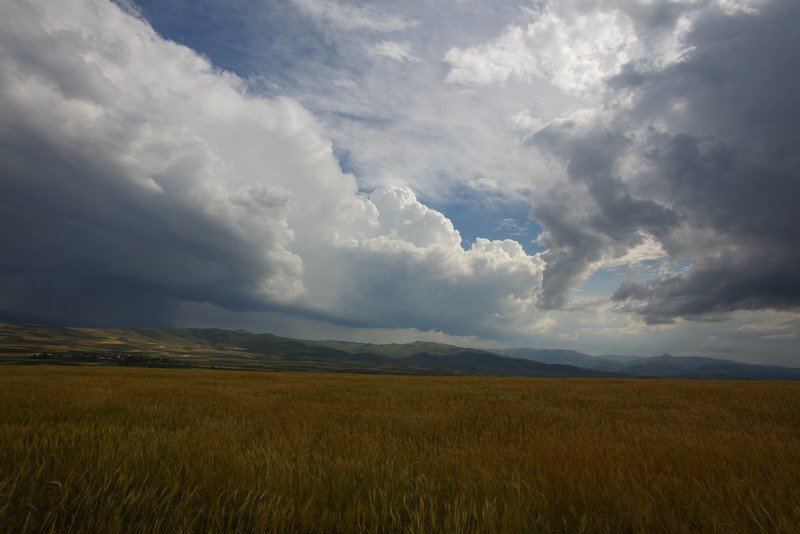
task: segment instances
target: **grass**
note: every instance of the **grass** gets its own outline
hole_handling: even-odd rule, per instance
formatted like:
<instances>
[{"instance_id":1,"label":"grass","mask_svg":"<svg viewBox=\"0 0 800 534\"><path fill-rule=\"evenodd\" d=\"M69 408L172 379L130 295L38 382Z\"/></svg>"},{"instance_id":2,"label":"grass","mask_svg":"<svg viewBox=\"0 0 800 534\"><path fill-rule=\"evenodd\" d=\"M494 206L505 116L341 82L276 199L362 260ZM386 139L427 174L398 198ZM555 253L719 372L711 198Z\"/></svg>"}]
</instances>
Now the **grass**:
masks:
<instances>
[{"instance_id":1,"label":"grass","mask_svg":"<svg viewBox=\"0 0 800 534\"><path fill-rule=\"evenodd\" d=\"M65 352L79 351L96 352L119 351L142 352L158 357L172 358L196 365L210 365L222 358L232 366L246 364L253 356L248 351L228 346L221 349L212 345L206 340L194 336L190 329L134 329L66 328L30 325L14 325L0 323L0 363L25 364L37 363L30 359L31 354L42 352Z\"/></svg>"},{"instance_id":2,"label":"grass","mask_svg":"<svg viewBox=\"0 0 800 534\"><path fill-rule=\"evenodd\" d=\"M266 370L336 372L373 372L416 373L415 369L402 369L395 365L367 361L354 355L367 352L372 355L400 358L424 351L434 354L450 354L464 349L442 344L422 342L380 345L338 341L305 341L243 331L212 329L139 329L60 327L0 323L0 364L26 365L43 363L30 357L41 352L54 353L59 357L47 360L52 364L75 364L68 355L75 352L103 353L115 351L135 354L139 353L166 360L160 366L219 368L250 370Z\"/></svg>"},{"instance_id":3,"label":"grass","mask_svg":"<svg viewBox=\"0 0 800 534\"><path fill-rule=\"evenodd\" d=\"M377 376L98 367L4 366L0 373L0 531L115 532L247 531L292 532L374 531L379 532L641 532L645 531L798 532L800 522L800 383Z\"/></svg>"}]
</instances>

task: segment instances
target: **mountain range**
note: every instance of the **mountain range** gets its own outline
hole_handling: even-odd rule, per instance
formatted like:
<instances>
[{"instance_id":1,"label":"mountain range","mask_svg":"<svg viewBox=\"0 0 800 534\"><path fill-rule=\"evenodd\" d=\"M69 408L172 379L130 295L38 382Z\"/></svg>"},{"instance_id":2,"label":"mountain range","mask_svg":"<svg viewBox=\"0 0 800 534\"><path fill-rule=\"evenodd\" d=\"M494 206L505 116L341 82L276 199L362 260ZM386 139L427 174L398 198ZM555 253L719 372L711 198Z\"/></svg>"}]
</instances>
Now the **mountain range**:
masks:
<instances>
[{"instance_id":1,"label":"mountain range","mask_svg":"<svg viewBox=\"0 0 800 534\"><path fill-rule=\"evenodd\" d=\"M624 375L642 377L671 378L743 379L788 380L800 380L800 368L743 363L730 360L696 356L676 356L665 354L650 357L611 355L594 356L571 350L516 348L514 349L499 349L494 352L507 356L554 364L565 364L591 370L619 373Z\"/></svg>"},{"instance_id":2,"label":"mountain range","mask_svg":"<svg viewBox=\"0 0 800 534\"><path fill-rule=\"evenodd\" d=\"M46 363L65 365L90 364L113 364L170 367L192 367L264 370L405 374L414 375L476 375L584 378L647 378L800 380L800 369L795 368L750 364L698 356L672 356L668 354L650 357L609 355L594 356L570 350L520 348L510 349L480 350L422 341L403 344L376 344L329 340L323 341L301 340L239 330L181 328L177 329L128 329L65 327L0 323L0 362L21 364Z\"/></svg>"}]
</instances>

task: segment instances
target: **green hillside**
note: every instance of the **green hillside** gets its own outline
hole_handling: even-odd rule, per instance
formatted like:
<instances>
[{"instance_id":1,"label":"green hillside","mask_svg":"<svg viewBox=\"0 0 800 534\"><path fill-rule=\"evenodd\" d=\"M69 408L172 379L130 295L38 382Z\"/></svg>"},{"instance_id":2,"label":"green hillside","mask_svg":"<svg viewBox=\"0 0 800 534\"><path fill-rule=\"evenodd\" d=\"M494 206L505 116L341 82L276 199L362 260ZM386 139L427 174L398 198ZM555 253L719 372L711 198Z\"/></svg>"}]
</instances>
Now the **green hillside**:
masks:
<instances>
[{"instance_id":1,"label":"green hillside","mask_svg":"<svg viewBox=\"0 0 800 534\"><path fill-rule=\"evenodd\" d=\"M405 344L376 344L335 341L305 341L238 330L206 329L126 329L60 328L41 326L0 324L0 363L32 364L43 363L67 365L132 365L154 367L186 367L298 371L448 375L468 374L530 376L599 377L614 375L600 371L587 370L567 365L552 365L534 361L500 356L489 352L427 342L417 342Z\"/></svg>"}]
</instances>

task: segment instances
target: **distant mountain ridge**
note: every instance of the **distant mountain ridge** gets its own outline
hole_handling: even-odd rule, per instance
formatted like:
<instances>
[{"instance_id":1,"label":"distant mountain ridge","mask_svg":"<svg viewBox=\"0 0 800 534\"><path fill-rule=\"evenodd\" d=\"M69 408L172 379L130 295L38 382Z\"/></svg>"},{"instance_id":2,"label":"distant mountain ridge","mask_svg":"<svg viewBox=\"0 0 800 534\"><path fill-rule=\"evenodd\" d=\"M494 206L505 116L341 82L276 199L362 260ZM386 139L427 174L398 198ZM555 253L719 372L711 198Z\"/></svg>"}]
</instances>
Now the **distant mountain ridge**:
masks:
<instances>
[{"instance_id":1,"label":"distant mountain ridge","mask_svg":"<svg viewBox=\"0 0 800 534\"><path fill-rule=\"evenodd\" d=\"M745 363L728 360L697 356L674 356L667 354L649 357L604 355L605 356L593 356L576 351L549 349L514 348L494 350L498 354L533 360L551 364L563 363L597 371L613 372L636 377L700 379L698 378L761 380L800 380L800 368Z\"/></svg>"},{"instance_id":2,"label":"distant mountain ridge","mask_svg":"<svg viewBox=\"0 0 800 534\"><path fill-rule=\"evenodd\" d=\"M455 375L533 376L548 377L607 378L611 377L779 380L800 380L800 369L785 367L751 364L697 356L678 357L667 354L650 357L605 355L594 356L571 350L521 348L489 350L470 349L446 344L419 341L405 344L376 344L329 340L323 341L300 340L241 330L182 328L163 329L149 328L128 329L59 327L40 325L0 324L0 363L105 364L122 361L127 364L167 367L192 367L333 372Z\"/></svg>"},{"instance_id":3,"label":"distant mountain ridge","mask_svg":"<svg viewBox=\"0 0 800 534\"><path fill-rule=\"evenodd\" d=\"M561 364L550 364L499 355L492 352L426 342L381 345L338 341L306 341L239 330L207 329L117 329L49 327L40 325L22 325L0 324L0 363L109 364L119 361L146 366L223 368L234 369L432 375L472 375L552 377L613 377L622 375Z\"/></svg>"}]
</instances>

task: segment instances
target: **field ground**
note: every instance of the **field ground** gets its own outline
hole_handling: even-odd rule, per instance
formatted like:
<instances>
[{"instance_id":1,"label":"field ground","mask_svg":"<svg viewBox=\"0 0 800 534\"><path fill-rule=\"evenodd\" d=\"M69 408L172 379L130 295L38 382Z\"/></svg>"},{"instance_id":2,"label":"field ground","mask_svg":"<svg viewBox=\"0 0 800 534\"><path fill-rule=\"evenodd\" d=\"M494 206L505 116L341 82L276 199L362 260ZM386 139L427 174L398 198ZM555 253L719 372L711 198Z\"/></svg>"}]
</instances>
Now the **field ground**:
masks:
<instances>
[{"instance_id":1,"label":"field ground","mask_svg":"<svg viewBox=\"0 0 800 534\"><path fill-rule=\"evenodd\" d=\"M663 532L797 532L800 528L800 383L385 376L39 365L0 367L0 531L113 532L241 531L512 532L552 531Z\"/></svg>"}]
</instances>

